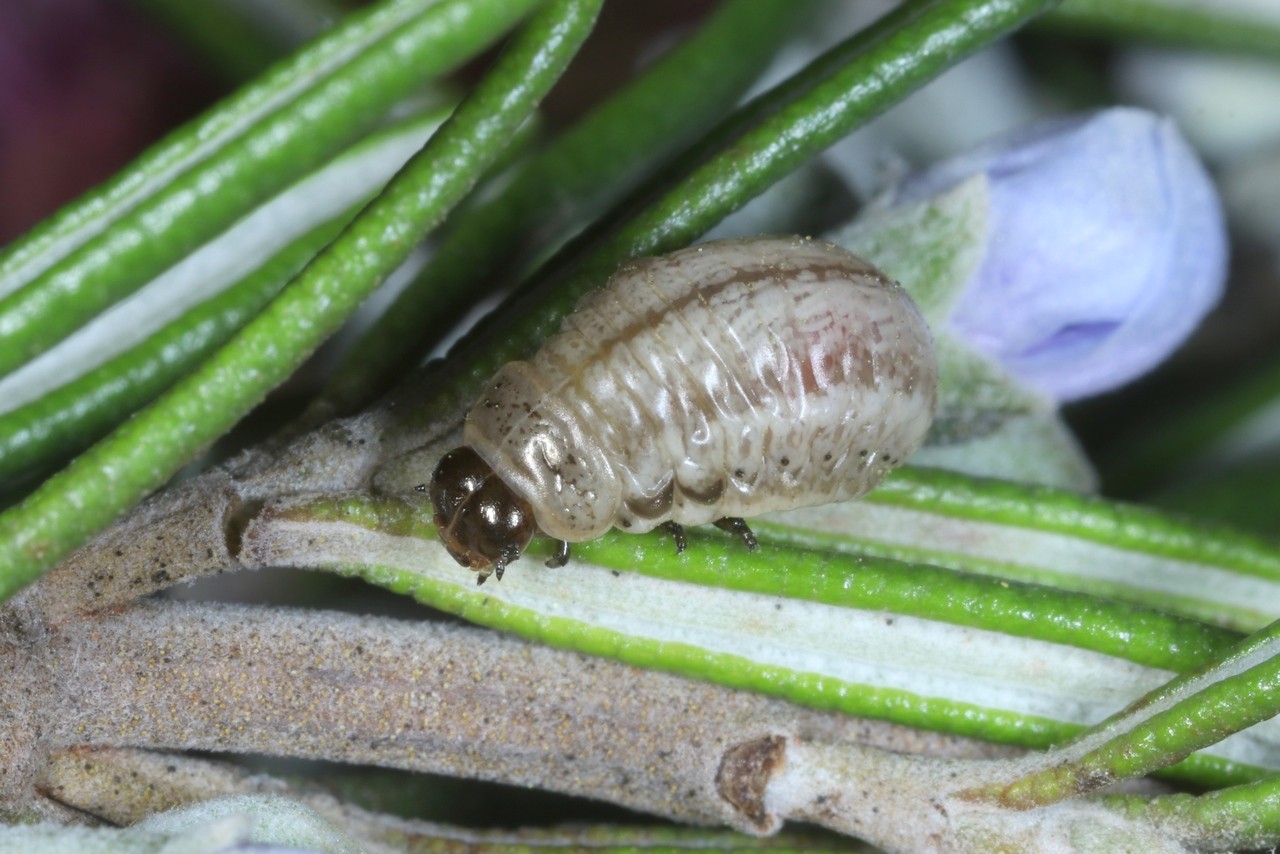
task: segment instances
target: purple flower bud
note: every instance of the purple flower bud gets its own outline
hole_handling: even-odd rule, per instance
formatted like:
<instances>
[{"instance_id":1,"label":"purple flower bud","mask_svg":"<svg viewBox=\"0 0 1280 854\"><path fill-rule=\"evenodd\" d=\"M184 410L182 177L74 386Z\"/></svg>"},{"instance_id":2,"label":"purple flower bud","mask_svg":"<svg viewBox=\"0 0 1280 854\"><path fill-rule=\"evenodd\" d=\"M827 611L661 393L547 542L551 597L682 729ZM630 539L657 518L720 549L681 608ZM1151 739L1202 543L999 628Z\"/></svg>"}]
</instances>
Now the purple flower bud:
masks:
<instances>
[{"instance_id":1,"label":"purple flower bud","mask_svg":"<svg viewBox=\"0 0 1280 854\"><path fill-rule=\"evenodd\" d=\"M1220 297L1225 282L1227 251L1224 223L1215 189L1198 159L1171 122L1139 109L1115 108L1086 117L1047 122L908 178L898 190L897 200L914 201L935 195L973 176L984 173L990 185L986 254L973 279L961 290L949 323L963 339L999 362L1024 384L1065 402L1117 387L1157 365L1191 333Z\"/></svg>"}]
</instances>

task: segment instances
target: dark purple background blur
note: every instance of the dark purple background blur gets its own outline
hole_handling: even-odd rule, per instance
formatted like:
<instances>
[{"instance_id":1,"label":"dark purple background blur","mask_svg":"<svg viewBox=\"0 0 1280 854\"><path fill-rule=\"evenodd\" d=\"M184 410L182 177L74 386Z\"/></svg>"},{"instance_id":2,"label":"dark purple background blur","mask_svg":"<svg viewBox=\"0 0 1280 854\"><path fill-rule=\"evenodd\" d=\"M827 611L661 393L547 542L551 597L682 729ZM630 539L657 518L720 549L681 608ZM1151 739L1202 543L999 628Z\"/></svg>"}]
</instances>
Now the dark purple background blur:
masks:
<instances>
[{"instance_id":1,"label":"dark purple background blur","mask_svg":"<svg viewBox=\"0 0 1280 854\"><path fill-rule=\"evenodd\" d=\"M207 68L197 48L186 44L127 0L0 0L0 245L7 243L84 191L106 179L169 130L197 114L238 83ZM699 19L716 4L710 0L647 0L643 3L607 3L595 34L544 107L552 125L559 124L587 109L634 72L637 60ZM491 51L460 71L463 86L480 76L493 58ZM177 0L202 4L210 0Z\"/></svg>"},{"instance_id":2,"label":"dark purple background blur","mask_svg":"<svg viewBox=\"0 0 1280 854\"><path fill-rule=\"evenodd\" d=\"M83 191L104 179L176 124L197 113L218 95L218 84L187 59L166 34L121 0L2 0L0 12L0 243L6 243Z\"/></svg>"}]
</instances>

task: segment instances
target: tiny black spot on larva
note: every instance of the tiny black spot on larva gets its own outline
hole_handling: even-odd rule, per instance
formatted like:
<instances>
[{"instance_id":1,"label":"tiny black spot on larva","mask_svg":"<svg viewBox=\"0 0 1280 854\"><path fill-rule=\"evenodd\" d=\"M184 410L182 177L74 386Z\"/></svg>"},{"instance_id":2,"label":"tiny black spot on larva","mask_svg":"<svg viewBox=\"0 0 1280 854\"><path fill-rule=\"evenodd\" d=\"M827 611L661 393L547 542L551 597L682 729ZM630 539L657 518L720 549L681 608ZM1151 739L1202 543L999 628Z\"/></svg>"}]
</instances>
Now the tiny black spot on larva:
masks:
<instances>
[{"instance_id":1,"label":"tiny black spot on larva","mask_svg":"<svg viewBox=\"0 0 1280 854\"><path fill-rule=\"evenodd\" d=\"M929 330L904 291L871 265L835 245L792 236L716 241L665 256L630 261L576 313L529 360L504 364L466 420L462 447L445 455L431 482L436 526L452 556L484 577L502 574L535 532L568 544L596 538L612 527L639 534L663 525L689 526L860 497L921 444L934 413L937 369ZM774 455L782 448L804 448L803 460ZM860 366L834 375L830 366ZM733 488L725 488L725 471L732 472Z\"/></svg>"}]
</instances>

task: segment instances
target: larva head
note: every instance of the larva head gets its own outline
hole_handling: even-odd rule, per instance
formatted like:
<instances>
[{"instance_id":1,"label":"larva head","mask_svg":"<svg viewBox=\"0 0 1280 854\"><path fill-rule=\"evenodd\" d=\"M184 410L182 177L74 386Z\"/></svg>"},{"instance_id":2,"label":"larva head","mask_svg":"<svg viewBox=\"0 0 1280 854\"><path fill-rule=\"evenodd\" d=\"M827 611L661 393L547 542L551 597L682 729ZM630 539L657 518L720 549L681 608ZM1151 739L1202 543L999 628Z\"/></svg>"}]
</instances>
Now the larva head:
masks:
<instances>
[{"instance_id":1,"label":"larva head","mask_svg":"<svg viewBox=\"0 0 1280 854\"><path fill-rule=\"evenodd\" d=\"M434 521L444 546L461 565L477 570L479 583L494 573L500 580L506 566L520 556L535 532L536 525L530 505L513 492L489 465L472 448L464 446L449 452L440 460L430 482L430 494L435 513Z\"/></svg>"}]
</instances>

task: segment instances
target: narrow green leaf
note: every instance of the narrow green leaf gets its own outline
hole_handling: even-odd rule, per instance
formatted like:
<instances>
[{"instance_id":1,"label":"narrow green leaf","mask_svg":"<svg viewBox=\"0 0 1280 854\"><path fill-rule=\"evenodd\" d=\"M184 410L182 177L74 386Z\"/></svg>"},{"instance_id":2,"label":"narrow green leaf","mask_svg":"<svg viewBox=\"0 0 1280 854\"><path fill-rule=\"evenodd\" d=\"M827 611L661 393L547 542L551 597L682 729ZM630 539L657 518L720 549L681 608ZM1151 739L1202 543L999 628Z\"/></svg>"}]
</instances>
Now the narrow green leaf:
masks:
<instances>
[{"instance_id":1,"label":"narrow green leaf","mask_svg":"<svg viewBox=\"0 0 1280 854\"><path fill-rule=\"evenodd\" d=\"M428 422L431 413L453 411L470 399L500 365L525 354L553 332L563 317L586 291L601 284L624 258L669 251L687 244L795 168L948 67L1054 5L1058 0L962 0L921 5L918 15L894 17L892 32L855 36L853 58L786 107L768 117L694 171L681 185L651 205L596 251L569 280L559 284L551 297L516 300L503 313L503 319L490 324L495 334L485 337L482 351L467 354L467 368L426 404L426 412L410 416L409 422ZM820 57L816 63L825 74L829 61Z\"/></svg>"},{"instance_id":2,"label":"narrow green leaf","mask_svg":"<svg viewBox=\"0 0 1280 854\"><path fill-rule=\"evenodd\" d=\"M349 216L321 226L294 242L259 270L189 312L132 349L38 400L0 416L0 480L43 469L51 462L78 453L107 432L131 412L146 404L228 339L253 316L334 236Z\"/></svg>"},{"instance_id":3,"label":"narrow green leaf","mask_svg":"<svg viewBox=\"0 0 1280 854\"><path fill-rule=\"evenodd\" d=\"M1116 795L1103 798L1104 804L1132 818L1139 818L1162 828L1193 850L1218 851L1265 850L1275 847L1275 841L1280 838L1280 775L1261 781L1197 795L1179 793L1148 798L1130 795Z\"/></svg>"},{"instance_id":4,"label":"narrow green leaf","mask_svg":"<svg viewBox=\"0 0 1280 854\"><path fill-rule=\"evenodd\" d=\"M1275 15L1249 14L1236 3L1234 8L1217 8L1212 4L1165 0L1065 0L1060 7L1044 19L1043 24L1058 30L1127 41L1147 41L1170 45L1256 55L1280 60L1280 20Z\"/></svg>"},{"instance_id":5,"label":"narrow green leaf","mask_svg":"<svg viewBox=\"0 0 1280 854\"><path fill-rule=\"evenodd\" d=\"M48 349L102 309L143 284L245 213L249 208L323 162L380 119L392 105L426 81L471 56L529 6L533 0L403 0L398 5L422 5L421 11L369 43L363 37L339 52L331 39L322 40L322 53L338 52L344 59L321 78L283 76L272 93L252 89L239 100L252 100L254 109L216 115L181 131L133 168L21 243L0 264L0 375ZM200 138L214 124L216 147ZM300 69L312 66L305 55L292 63Z\"/></svg>"},{"instance_id":6,"label":"narrow green leaf","mask_svg":"<svg viewBox=\"0 0 1280 854\"><path fill-rule=\"evenodd\" d=\"M651 170L653 163L704 130L748 86L804 12L786 0L733 0L725 5L695 34L535 156L500 195L459 211L429 264L344 358L317 408L325 415L349 411L375 398L404 368L421 359L434 337L423 330L453 324L459 300L473 298L472 286L499 265L514 239L536 227L544 249L561 242L568 231Z\"/></svg>"},{"instance_id":7,"label":"narrow green leaf","mask_svg":"<svg viewBox=\"0 0 1280 854\"><path fill-rule=\"evenodd\" d=\"M1020 810L1040 806L1101 789L1116 782L1148 775L1224 738L1275 716L1280 710L1280 621L1238 644L1210 666L1176 678L1059 751L1065 758L1050 755L1051 766L1009 784L983 792L1004 806Z\"/></svg>"},{"instance_id":8,"label":"narrow green leaf","mask_svg":"<svg viewBox=\"0 0 1280 854\"><path fill-rule=\"evenodd\" d=\"M1267 541L1238 530L1182 518L1148 508L1050 488L966 476L951 472L907 467L896 472L861 503L841 506L838 514L817 509L785 514L777 520L807 532L792 534L804 542L811 533L828 547L926 561L954 568L1118 598L1248 632L1280 617L1280 551ZM943 536L959 522L962 534Z\"/></svg>"},{"instance_id":9,"label":"narrow green leaf","mask_svg":"<svg viewBox=\"0 0 1280 854\"><path fill-rule=\"evenodd\" d=\"M1240 532L1190 522L1147 508L1063 490L967 476L944 471L908 468L898 470L864 500L906 508L935 511L975 521L988 521L1058 533L1156 555L1214 564L1270 580L1280 579L1280 552L1270 544Z\"/></svg>"},{"instance_id":10,"label":"narrow green leaf","mask_svg":"<svg viewBox=\"0 0 1280 854\"><path fill-rule=\"evenodd\" d=\"M552 0L521 33L496 66L457 109L454 115L364 212L290 286L224 348L168 394L55 476L19 505L0 515L0 597L7 598L158 486L198 450L224 432L294 370L410 252L415 244L457 203L503 150L518 128L555 81L592 26L600 0Z\"/></svg>"},{"instance_id":11,"label":"narrow green leaf","mask_svg":"<svg viewBox=\"0 0 1280 854\"><path fill-rule=\"evenodd\" d=\"M63 343L0 381L0 481L20 472L33 473L79 452L172 384L258 312L364 205L443 122L448 112L434 111L402 122L372 135L264 204Z\"/></svg>"},{"instance_id":12,"label":"narrow green leaf","mask_svg":"<svg viewBox=\"0 0 1280 854\"><path fill-rule=\"evenodd\" d=\"M400 0L381 3L346 18L340 25L294 56L151 148L105 184L67 206L25 236L0 250L0 296L26 283L96 235L187 170L194 167L256 123L284 107L320 80L343 68L354 57L440 0ZM501 32L501 23L491 23Z\"/></svg>"}]
</instances>

